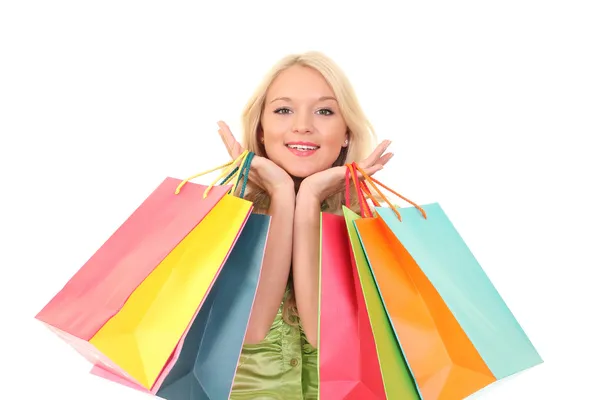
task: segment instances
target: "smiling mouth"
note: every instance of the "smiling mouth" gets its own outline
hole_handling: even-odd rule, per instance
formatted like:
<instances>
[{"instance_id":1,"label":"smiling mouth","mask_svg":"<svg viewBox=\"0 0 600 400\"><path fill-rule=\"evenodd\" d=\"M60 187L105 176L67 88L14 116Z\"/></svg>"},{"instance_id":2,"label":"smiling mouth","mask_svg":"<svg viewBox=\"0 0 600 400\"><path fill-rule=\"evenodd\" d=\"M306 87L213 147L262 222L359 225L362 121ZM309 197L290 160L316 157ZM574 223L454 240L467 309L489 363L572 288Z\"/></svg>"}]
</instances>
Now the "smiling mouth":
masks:
<instances>
[{"instance_id":1,"label":"smiling mouth","mask_svg":"<svg viewBox=\"0 0 600 400\"><path fill-rule=\"evenodd\" d=\"M306 152L310 151L314 151L320 148L319 147L319 146L300 145L292 144L287 144L286 147L287 147L294 150L301 151L306 151Z\"/></svg>"}]
</instances>

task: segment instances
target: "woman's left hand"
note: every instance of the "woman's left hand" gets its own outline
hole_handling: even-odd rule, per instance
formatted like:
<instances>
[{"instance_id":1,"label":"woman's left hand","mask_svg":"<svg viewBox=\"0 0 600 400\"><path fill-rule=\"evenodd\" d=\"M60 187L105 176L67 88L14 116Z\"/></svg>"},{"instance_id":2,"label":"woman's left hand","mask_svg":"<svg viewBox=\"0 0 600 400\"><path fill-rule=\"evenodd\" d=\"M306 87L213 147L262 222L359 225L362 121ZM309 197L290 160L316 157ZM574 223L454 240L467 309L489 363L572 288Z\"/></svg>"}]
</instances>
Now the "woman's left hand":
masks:
<instances>
[{"instance_id":1,"label":"woman's left hand","mask_svg":"<svg viewBox=\"0 0 600 400\"><path fill-rule=\"evenodd\" d=\"M307 177L302 182L298 194L303 196L307 195L313 197L320 202L322 202L329 197L344 190L345 186L346 166L335 167L319 172ZM370 176L382 169L385 164L391 159L394 153L385 153L392 141L386 140L377 146L371 155L364 160L357 163L360 168L368 175ZM362 174L357 171L358 179L363 179Z\"/></svg>"}]
</instances>

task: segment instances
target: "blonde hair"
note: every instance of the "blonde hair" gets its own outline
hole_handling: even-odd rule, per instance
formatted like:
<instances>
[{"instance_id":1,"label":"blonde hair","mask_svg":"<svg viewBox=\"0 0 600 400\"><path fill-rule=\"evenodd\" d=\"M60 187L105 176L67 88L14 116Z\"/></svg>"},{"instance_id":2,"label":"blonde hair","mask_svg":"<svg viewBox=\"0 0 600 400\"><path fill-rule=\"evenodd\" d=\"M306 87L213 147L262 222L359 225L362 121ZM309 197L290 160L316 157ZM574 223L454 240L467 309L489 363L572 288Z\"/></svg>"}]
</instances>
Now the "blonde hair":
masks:
<instances>
[{"instance_id":1,"label":"blonde hair","mask_svg":"<svg viewBox=\"0 0 600 400\"><path fill-rule=\"evenodd\" d=\"M348 146L342 149L340 155L332 166L342 166L347 163L360 161L368 157L373 150L376 137L372 126L360 105L354 90L348 78L339 66L331 59L322 53L315 51L309 51L304 53L288 55L275 64L263 79L244 107L242 115L242 147L260 156L266 156L265 148L260 141L259 132L262 128L260 123L265 104L267 90L280 73L290 67L298 65L311 68L319 72L330 86L338 102L342 116L348 128ZM269 198L265 192L248 181L245 198L252 201L257 212L266 213L269 206ZM297 312L292 284L290 287L290 294L284 302L283 317L288 324L294 324L297 319ZM344 197L344 193L339 193L323 201L322 210L330 213L341 214ZM359 208L356 193L352 191L351 202L347 207L357 212Z\"/></svg>"}]
</instances>

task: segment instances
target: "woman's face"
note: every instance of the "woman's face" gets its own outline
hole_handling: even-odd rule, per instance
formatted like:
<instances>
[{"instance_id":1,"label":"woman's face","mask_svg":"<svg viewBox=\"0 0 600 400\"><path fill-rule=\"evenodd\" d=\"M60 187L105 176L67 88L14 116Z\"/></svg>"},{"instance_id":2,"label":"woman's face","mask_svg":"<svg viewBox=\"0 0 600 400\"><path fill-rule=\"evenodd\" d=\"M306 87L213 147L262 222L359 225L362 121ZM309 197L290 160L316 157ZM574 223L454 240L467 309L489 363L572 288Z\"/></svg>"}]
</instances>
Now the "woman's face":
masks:
<instances>
[{"instance_id":1,"label":"woman's face","mask_svg":"<svg viewBox=\"0 0 600 400\"><path fill-rule=\"evenodd\" d=\"M273 82L267 92L261 121L264 144L268 158L288 172L293 177L304 178L320 171L330 168L338 157L343 147L347 146L347 128L332 90L319 72L311 68L300 66L293 66L282 72Z\"/></svg>"}]
</instances>

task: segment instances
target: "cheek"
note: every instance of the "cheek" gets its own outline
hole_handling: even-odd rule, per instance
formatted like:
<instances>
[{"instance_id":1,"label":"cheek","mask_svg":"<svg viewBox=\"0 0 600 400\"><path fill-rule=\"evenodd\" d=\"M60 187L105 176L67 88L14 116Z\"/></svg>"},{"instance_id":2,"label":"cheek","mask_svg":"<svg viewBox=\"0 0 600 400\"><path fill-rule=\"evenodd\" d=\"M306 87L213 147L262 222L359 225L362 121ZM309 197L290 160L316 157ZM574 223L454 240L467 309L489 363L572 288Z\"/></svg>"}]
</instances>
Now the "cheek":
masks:
<instances>
[{"instance_id":1,"label":"cheek","mask_svg":"<svg viewBox=\"0 0 600 400\"><path fill-rule=\"evenodd\" d=\"M281 159L287 154L283 152L288 150L285 147L281 145L284 141L287 130L285 123L282 118L274 118L270 115L266 115L261 118L261 122L263 139L263 145L266 152L266 156L277 164L281 166Z\"/></svg>"},{"instance_id":2,"label":"cheek","mask_svg":"<svg viewBox=\"0 0 600 400\"><path fill-rule=\"evenodd\" d=\"M347 127L343 120L339 119L340 120L323 121L323 125L319 131L322 132L321 147L323 149L329 154L333 154L337 158L342 147L346 137Z\"/></svg>"},{"instance_id":3,"label":"cheek","mask_svg":"<svg viewBox=\"0 0 600 400\"><path fill-rule=\"evenodd\" d=\"M261 124L263 131L263 135L265 143L272 142L281 142L289 128L288 124L284 118L274 118L271 116L264 116L261 120Z\"/></svg>"}]
</instances>

